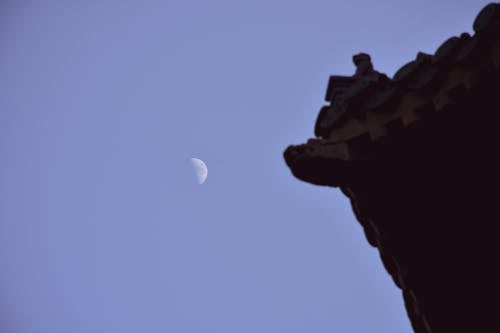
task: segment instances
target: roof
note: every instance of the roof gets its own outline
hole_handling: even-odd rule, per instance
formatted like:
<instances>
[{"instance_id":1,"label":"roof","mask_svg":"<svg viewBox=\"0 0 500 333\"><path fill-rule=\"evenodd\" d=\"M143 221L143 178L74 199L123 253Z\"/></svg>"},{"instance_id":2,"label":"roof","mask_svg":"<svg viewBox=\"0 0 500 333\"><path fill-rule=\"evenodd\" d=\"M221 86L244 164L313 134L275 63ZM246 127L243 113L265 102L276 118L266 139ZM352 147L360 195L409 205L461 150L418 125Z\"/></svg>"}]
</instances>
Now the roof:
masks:
<instances>
[{"instance_id":1,"label":"roof","mask_svg":"<svg viewBox=\"0 0 500 333\"><path fill-rule=\"evenodd\" d=\"M362 226L369 243L378 248L384 266L402 292L405 305L415 332L487 332L498 325L494 306L499 289L497 280L490 279L497 267L499 249L494 216L498 216L498 197L495 193L499 185L497 149L500 135L496 120L500 102L500 4L489 4L477 16L473 25L474 35L463 34L447 39L432 55L418 53L415 59L401 67L391 80L379 74L367 80L362 77L331 77L327 91L328 105L320 110L315 131L317 137L303 144L288 147L284 154L286 162L297 178L315 184L339 187L350 200L357 219Z\"/></svg>"},{"instance_id":2,"label":"roof","mask_svg":"<svg viewBox=\"0 0 500 333\"><path fill-rule=\"evenodd\" d=\"M327 160L334 168L347 169L340 165L344 162L354 162L373 158L379 144L398 139L398 134L447 113L468 96L485 85L500 84L500 4L492 3L483 8L474 20L473 27L475 32L472 36L466 33L451 37L442 43L433 54L417 53L415 59L402 66L391 79L381 73L367 78L359 77L331 76L328 85L326 99L330 104L321 108L315 126L316 139L312 139L303 145L291 146L285 151L285 159L294 174L302 180L316 184L338 186L348 181L348 175L339 172L334 175L320 172Z\"/></svg>"}]
</instances>

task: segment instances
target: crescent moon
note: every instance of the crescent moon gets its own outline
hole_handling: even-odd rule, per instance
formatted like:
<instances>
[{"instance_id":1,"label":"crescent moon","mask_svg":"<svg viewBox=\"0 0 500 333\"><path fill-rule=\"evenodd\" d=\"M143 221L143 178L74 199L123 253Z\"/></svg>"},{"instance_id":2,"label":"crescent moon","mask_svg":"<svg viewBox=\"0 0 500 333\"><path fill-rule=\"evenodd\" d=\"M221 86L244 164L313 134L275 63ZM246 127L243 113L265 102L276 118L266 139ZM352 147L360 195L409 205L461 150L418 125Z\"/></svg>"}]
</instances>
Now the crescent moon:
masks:
<instances>
[{"instance_id":1,"label":"crescent moon","mask_svg":"<svg viewBox=\"0 0 500 333\"><path fill-rule=\"evenodd\" d=\"M199 184L203 184L206 180L208 175L208 170L207 166L201 159L195 158L191 158L191 163L193 167Z\"/></svg>"}]
</instances>

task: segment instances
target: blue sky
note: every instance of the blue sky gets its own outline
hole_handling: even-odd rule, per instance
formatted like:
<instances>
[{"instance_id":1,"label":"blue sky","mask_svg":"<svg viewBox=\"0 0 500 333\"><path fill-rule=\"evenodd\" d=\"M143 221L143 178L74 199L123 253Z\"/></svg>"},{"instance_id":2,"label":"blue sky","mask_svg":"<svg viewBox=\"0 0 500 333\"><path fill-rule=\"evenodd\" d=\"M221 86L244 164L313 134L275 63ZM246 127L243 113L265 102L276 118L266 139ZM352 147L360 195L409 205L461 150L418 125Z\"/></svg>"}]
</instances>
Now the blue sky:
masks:
<instances>
[{"instance_id":1,"label":"blue sky","mask_svg":"<svg viewBox=\"0 0 500 333\"><path fill-rule=\"evenodd\" d=\"M323 100L329 75L353 75L352 55L362 51L371 54L375 69L392 76L397 69L414 58L418 51L433 53L446 38L472 31L472 21L487 1L231 1L4 1L0 6L0 329L2 333L101 333L288 332L411 332L401 295L382 266L377 250L368 244L346 198L336 189L313 186L293 178L281 157L285 146L312 138L314 122ZM199 186L190 164L190 157L202 158L210 168L207 181Z\"/></svg>"}]
</instances>

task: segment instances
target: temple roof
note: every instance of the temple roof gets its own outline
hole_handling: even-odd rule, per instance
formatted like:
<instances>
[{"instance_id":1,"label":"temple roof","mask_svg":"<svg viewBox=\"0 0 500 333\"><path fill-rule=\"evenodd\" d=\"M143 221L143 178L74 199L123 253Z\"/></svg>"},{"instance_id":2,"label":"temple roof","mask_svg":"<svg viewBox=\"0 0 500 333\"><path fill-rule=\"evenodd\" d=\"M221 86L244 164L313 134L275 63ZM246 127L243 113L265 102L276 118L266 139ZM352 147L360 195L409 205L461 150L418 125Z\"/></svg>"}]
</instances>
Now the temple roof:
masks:
<instances>
[{"instance_id":1,"label":"temple roof","mask_svg":"<svg viewBox=\"0 0 500 333\"><path fill-rule=\"evenodd\" d=\"M474 35L463 33L445 40L432 55L418 52L415 58L398 69L392 78L373 70L370 63L365 63L365 69L360 71L360 67L353 76L330 76L325 99L331 103L321 108L315 124L315 138L302 145L290 146L285 152L285 159L295 176L305 181L315 184L338 186L348 178L341 170L350 169L343 166L341 162L350 162L371 159L377 154L377 145L399 139L398 134L439 117L453 117L457 113L450 112L466 98L477 95L488 86L499 86L500 68L500 4L492 3L483 8L473 22ZM333 168L340 170L335 174L320 171ZM361 60L370 61L369 56L361 53Z\"/></svg>"},{"instance_id":2,"label":"temple roof","mask_svg":"<svg viewBox=\"0 0 500 333\"><path fill-rule=\"evenodd\" d=\"M362 226L369 243L378 248L384 266L402 292L407 312L416 333L456 332L498 332L498 316L495 306L499 289L496 275L499 250L495 219L498 215L499 162L497 156L499 133L496 119L499 108L500 66L500 4L489 4L480 11L473 23L474 35L463 33L443 42L433 54L418 53L415 59L402 66L391 79L375 71L367 54L356 55L354 61L358 68L353 76L331 76L325 99L330 103L321 109L315 127L316 137L303 144L290 146L285 150L284 157L293 174L299 179L314 184L338 187L349 197L356 217Z\"/></svg>"},{"instance_id":3,"label":"temple roof","mask_svg":"<svg viewBox=\"0 0 500 333\"><path fill-rule=\"evenodd\" d=\"M384 128L397 119L407 126L418 120L421 112L438 111L446 107L455 95L471 89L478 75L483 71L498 70L500 63L500 47L498 43L500 19L500 4L489 4L477 16L473 25L475 33L472 37L467 33L452 37L443 42L432 55L419 52L415 58L398 69L391 80L382 74L368 79L355 75L351 77L331 76L329 82L325 99L331 103L322 108L316 121L315 130L316 136L338 142L345 141L368 132L374 141L388 134Z\"/></svg>"}]
</instances>

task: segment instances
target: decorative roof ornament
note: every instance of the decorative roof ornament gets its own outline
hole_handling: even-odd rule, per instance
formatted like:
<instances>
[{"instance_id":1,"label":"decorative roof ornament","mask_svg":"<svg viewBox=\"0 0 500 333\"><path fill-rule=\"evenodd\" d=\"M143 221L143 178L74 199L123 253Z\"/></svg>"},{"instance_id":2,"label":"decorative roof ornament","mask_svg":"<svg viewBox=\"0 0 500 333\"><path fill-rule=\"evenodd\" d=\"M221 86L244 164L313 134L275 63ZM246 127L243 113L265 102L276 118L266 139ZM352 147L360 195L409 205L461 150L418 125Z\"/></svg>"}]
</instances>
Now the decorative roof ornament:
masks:
<instances>
[{"instance_id":1,"label":"decorative roof ornament","mask_svg":"<svg viewBox=\"0 0 500 333\"><path fill-rule=\"evenodd\" d=\"M359 53L352 57L354 63L356 67L356 71L353 77L355 78L359 78L372 79L377 80L382 74L375 70L373 68L370 55L365 53Z\"/></svg>"},{"instance_id":2,"label":"decorative roof ornament","mask_svg":"<svg viewBox=\"0 0 500 333\"><path fill-rule=\"evenodd\" d=\"M331 127L347 114L350 105L354 105L363 98L368 96L376 85L384 84L391 80L386 75L375 70L371 61L370 55L366 53L360 53L353 55L352 60L357 69L352 76L330 76L325 98L332 105L323 107L318 117L315 127L315 133L317 137L324 137Z\"/></svg>"}]
</instances>

